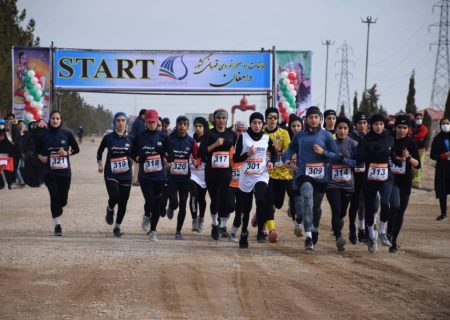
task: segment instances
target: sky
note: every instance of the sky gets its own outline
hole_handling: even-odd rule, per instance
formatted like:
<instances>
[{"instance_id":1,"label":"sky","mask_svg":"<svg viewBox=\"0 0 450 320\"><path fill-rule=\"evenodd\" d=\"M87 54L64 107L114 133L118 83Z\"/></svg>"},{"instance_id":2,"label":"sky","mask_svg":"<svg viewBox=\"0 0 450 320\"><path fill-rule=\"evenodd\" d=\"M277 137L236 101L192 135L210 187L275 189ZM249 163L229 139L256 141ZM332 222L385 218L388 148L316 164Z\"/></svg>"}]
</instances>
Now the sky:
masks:
<instances>
[{"instance_id":1,"label":"sky","mask_svg":"<svg viewBox=\"0 0 450 320\"><path fill-rule=\"evenodd\" d=\"M28 18L33 17L36 21L35 35L40 37L42 47L50 46L51 42L58 48L146 50L257 50L274 46L279 50L312 50L312 100L314 105L324 106L325 84L326 46L321 44L329 39L335 43L329 49L327 108L336 109L339 90L339 79L341 53L338 49L345 41L353 49L349 53L349 71L352 75L349 80L351 102L356 90L360 101L364 85L367 34L367 24L362 24L361 19L371 15L377 21L370 28L368 76L368 88L377 83L380 102L390 114L405 108L410 74L415 70L416 105L420 110L429 106L437 47L430 48L430 44L437 41L438 28L429 28L430 24L439 22L439 10L432 11L432 6L439 1L427 0L287 0L283 1L249 0L208 1L204 0L177 1L143 0L76 0L18 0L17 5L19 10L26 9ZM122 111L135 115L141 108L156 108L161 115L169 117L173 122L180 113L209 113L218 107L224 107L230 110L232 105L239 104L240 96L205 97L130 95L83 93L85 101L95 106L101 104L113 112ZM266 108L265 98L250 95L248 101L262 111ZM236 113L236 119L248 120L248 113Z\"/></svg>"}]
</instances>

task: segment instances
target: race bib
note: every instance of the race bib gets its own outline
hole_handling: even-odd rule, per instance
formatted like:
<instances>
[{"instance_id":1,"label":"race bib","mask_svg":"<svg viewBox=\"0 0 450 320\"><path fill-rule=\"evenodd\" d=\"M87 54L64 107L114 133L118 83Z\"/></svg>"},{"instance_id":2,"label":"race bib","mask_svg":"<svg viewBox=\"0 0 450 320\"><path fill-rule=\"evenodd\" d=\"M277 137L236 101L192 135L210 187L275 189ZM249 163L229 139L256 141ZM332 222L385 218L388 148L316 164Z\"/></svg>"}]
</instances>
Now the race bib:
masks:
<instances>
[{"instance_id":1,"label":"race bib","mask_svg":"<svg viewBox=\"0 0 450 320\"><path fill-rule=\"evenodd\" d=\"M229 168L229 152L223 151L225 152L221 152L217 151L219 152L215 152L212 154L211 167L214 168Z\"/></svg>"},{"instance_id":2,"label":"race bib","mask_svg":"<svg viewBox=\"0 0 450 320\"><path fill-rule=\"evenodd\" d=\"M57 154L53 155L50 155L50 168L53 169L59 170L62 169L67 169L68 167L68 158L65 156L61 156Z\"/></svg>"},{"instance_id":3,"label":"race bib","mask_svg":"<svg viewBox=\"0 0 450 320\"><path fill-rule=\"evenodd\" d=\"M388 178L388 164L386 163L387 164L370 163L368 170L368 180L373 181L386 181Z\"/></svg>"},{"instance_id":4,"label":"race bib","mask_svg":"<svg viewBox=\"0 0 450 320\"><path fill-rule=\"evenodd\" d=\"M240 178L240 168L236 168L238 169L232 169L232 181L238 182Z\"/></svg>"},{"instance_id":5,"label":"race bib","mask_svg":"<svg viewBox=\"0 0 450 320\"><path fill-rule=\"evenodd\" d=\"M361 163L363 164L354 168L356 169L354 169L356 173L364 173L365 171L365 163Z\"/></svg>"},{"instance_id":6,"label":"race bib","mask_svg":"<svg viewBox=\"0 0 450 320\"><path fill-rule=\"evenodd\" d=\"M324 177L325 170L324 163L306 163L306 167L305 172L306 176L308 176L314 179L323 179Z\"/></svg>"},{"instance_id":7,"label":"race bib","mask_svg":"<svg viewBox=\"0 0 450 320\"><path fill-rule=\"evenodd\" d=\"M336 182L350 182L352 179L352 172L350 167L344 164L335 164L333 165L332 166L332 180Z\"/></svg>"},{"instance_id":8,"label":"race bib","mask_svg":"<svg viewBox=\"0 0 450 320\"><path fill-rule=\"evenodd\" d=\"M274 167L279 167L283 166L282 157L282 156L280 153L277 157L275 164L274 162ZM269 156L270 158L270 155Z\"/></svg>"},{"instance_id":9,"label":"race bib","mask_svg":"<svg viewBox=\"0 0 450 320\"><path fill-rule=\"evenodd\" d=\"M162 171L162 163L160 155L150 155L152 156L147 156L146 160L143 165L144 171L146 173L150 173L160 171Z\"/></svg>"},{"instance_id":10,"label":"race bib","mask_svg":"<svg viewBox=\"0 0 450 320\"><path fill-rule=\"evenodd\" d=\"M114 158L110 160L111 167L111 171L113 174L117 174L122 173L129 171L129 166L127 157L122 157L120 158Z\"/></svg>"},{"instance_id":11,"label":"race bib","mask_svg":"<svg viewBox=\"0 0 450 320\"><path fill-rule=\"evenodd\" d=\"M188 160L186 159L175 159L173 163L171 164L170 173L173 175L188 175L189 172L188 167Z\"/></svg>"},{"instance_id":12,"label":"race bib","mask_svg":"<svg viewBox=\"0 0 450 320\"><path fill-rule=\"evenodd\" d=\"M263 159L259 158L254 158L256 159L247 159L244 164L244 174L248 176L251 175L260 175L262 174L263 166Z\"/></svg>"},{"instance_id":13,"label":"race bib","mask_svg":"<svg viewBox=\"0 0 450 320\"><path fill-rule=\"evenodd\" d=\"M389 167L390 165L390 169L393 174L402 175L406 173L406 162L404 158L398 157L396 158L399 160L401 160L401 166L399 166L395 165L390 159Z\"/></svg>"}]
</instances>

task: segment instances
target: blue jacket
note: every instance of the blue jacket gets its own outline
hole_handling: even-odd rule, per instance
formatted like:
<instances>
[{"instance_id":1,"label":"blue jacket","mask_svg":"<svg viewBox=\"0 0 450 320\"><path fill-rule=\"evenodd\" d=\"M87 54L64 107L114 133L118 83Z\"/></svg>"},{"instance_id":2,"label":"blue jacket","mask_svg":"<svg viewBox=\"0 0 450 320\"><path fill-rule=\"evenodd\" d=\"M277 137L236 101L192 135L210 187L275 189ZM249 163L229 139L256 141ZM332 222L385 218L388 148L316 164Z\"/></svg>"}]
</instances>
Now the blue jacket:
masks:
<instances>
[{"instance_id":1,"label":"blue jacket","mask_svg":"<svg viewBox=\"0 0 450 320\"><path fill-rule=\"evenodd\" d=\"M297 169L295 175L295 181L298 177L306 175L306 164L316 164L323 163L324 169L324 173L323 178L316 180L320 183L327 183L330 179L331 172L328 158L339 159L338 150L336 143L331 134L325 130L321 129L314 132L309 132L306 130L296 133L293 137L287 151L283 157L283 162L289 160L293 154L297 155L296 163L297 165ZM325 152L322 156L314 152L313 147L316 144L323 148Z\"/></svg>"},{"instance_id":2,"label":"blue jacket","mask_svg":"<svg viewBox=\"0 0 450 320\"><path fill-rule=\"evenodd\" d=\"M124 181L132 181L132 163L130 159L131 144L131 140L129 136L119 136L115 131L105 136L104 136L98 149L97 154L97 161L101 161L104 150L106 147L108 150L104 170L104 177L106 178ZM128 170L122 170L122 168L128 168ZM112 166L114 169L115 173L112 172ZM118 161L119 159L123 159L122 161Z\"/></svg>"}]
</instances>

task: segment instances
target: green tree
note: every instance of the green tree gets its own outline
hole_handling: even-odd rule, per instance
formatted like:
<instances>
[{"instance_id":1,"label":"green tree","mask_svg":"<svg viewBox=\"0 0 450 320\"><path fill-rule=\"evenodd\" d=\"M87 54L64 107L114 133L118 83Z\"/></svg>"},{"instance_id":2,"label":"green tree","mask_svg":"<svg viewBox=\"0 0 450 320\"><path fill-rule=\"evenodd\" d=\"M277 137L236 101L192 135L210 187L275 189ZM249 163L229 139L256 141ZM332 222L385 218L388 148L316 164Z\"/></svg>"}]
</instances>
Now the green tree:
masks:
<instances>
[{"instance_id":1,"label":"green tree","mask_svg":"<svg viewBox=\"0 0 450 320\"><path fill-rule=\"evenodd\" d=\"M377 86L375 83L371 88L367 90L367 93L363 93L363 95L362 100L360 104L359 111L365 112L365 113L369 115L369 116L379 112L378 102L379 100L379 95L377 92Z\"/></svg>"},{"instance_id":2,"label":"green tree","mask_svg":"<svg viewBox=\"0 0 450 320\"><path fill-rule=\"evenodd\" d=\"M344 117L346 116L345 111L344 105L341 105L339 115L339 117Z\"/></svg>"},{"instance_id":3,"label":"green tree","mask_svg":"<svg viewBox=\"0 0 450 320\"><path fill-rule=\"evenodd\" d=\"M417 108L415 102L415 91L416 93L415 86L415 72L413 69L409 82L409 89L407 97L405 112L413 114L413 115L417 113Z\"/></svg>"},{"instance_id":4,"label":"green tree","mask_svg":"<svg viewBox=\"0 0 450 320\"><path fill-rule=\"evenodd\" d=\"M0 0L0 89L0 114L6 114L10 112L12 105L11 52L12 46L39 46L40 41L39 37L34 37L35 21L32 17L27 23L26 19L27 14L25 8L19 13L17 6L17 0ZM25 27L22 26L26 23Z\"/></svg>"},{"instance_id":5,"label":"green tree","mask_svg":"<svg viewBox=\"0 0 450 320\"><path fill-rule=\"evenodd\" d=\"M449 89L447 99L445 104L445 108L444 117L447 117L445 118L450 119L450 91Z\"/></svg>"},{"instance_id":6,"label":"green tree","mask_svg":"<svg viewBox=\"0 0 450 320\"><path fill-rule=\"evenodd\" d=\"M355 93L353 101L353 115L354 115L359 111L358 108L358 104L357 91L355 91Z\"/></svg>"}]
</instances>

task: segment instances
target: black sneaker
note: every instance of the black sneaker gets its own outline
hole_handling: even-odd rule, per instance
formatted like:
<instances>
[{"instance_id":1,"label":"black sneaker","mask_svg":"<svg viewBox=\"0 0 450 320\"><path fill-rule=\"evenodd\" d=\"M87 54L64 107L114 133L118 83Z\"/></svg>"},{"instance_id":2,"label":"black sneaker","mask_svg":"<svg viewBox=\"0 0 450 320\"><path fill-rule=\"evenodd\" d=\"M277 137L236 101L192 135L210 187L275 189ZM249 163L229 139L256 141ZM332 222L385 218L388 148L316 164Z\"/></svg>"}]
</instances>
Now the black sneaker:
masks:
<instances>
[{"instance_id":1,"label":"black sneaker","mask_svg":"<svg viewBox=\"0 0 450 320\"><path fill-rule=\"evenodd\" d=\"M313 251L314 249L313 241L312 238L308 237L306 237L305 242L305 244L304 249L309 251Z\"/></svg>"},{"instance_id":2,"label":"black sneaker","mask_svg":"<svg viewBox=\"0 0 450 320\"><path fill-rule=\"evenodd\" d=\"M366 243L367 245L367 239L366 234L364 229L358 229L358 241L361 243Z\"/></svg>"},{"instance_id":3,"label":"black sneaker","mask_svg":"<svg viewBox=\"0 0 450 320\"><path fill-rule=\"evenodd\" d=\"M106 211L105 220L108 225L112 225L114 221L114 210L110 210L108 206L107 205Z\"/></svg>"},{"instance_id":4,"label":"black sneaker","mask_svg":"<svg viewBox=\"0 0 450 320\"><path fill-rule=\"evenodd\" d=\"M227 232L227 228L225 227L221 227L219 230L220 236L223 238L229 238L229 233Z\"/></svg>"},{"instance_id":5,"label":"black sneaker","mask_svg":"<svg viewBox=\"0 0 450 320\"><path fill-rule=\"evenodd\" d=\"M174 215L174 210L173 210L169 207L168 207L166 212L167 216L167 217L170 221L173 217Z\"/></svg>"},{"instance_id":6,"label":"black sneaker","mask_svg":"<svg viewBox=\"0 0 450 320\"><path fill-rule=\"evenodd\" d=\"M239 248L247 248L249 247L248 240L248 233L241 233L241 236L239 242Z\"/></svg>"},{"instance_id":7,"label":"black sneaker","mask_svg":"<svg viewBox=\"0 0 450 320\"><path fill-rule=\"evenodd\" d=\"M446 221L447 219L447 215L444 215L442 214L435 219L438 221Z\"/></svg>"},{"instance_id":8,"label":"black sneaker","mask_svg":"<svg viewBox=\"0 0 450 320\"><path fill-rule=\"evenodd\" d=\"M356 233L352 232L354 233L350 233L349 235L349 239L351 244L356 245L358 241L358 239L356 235Z\"/></svg>"},{"instance_id":9,"label":"black sneaker","mask_svg":"<svg viewBox=\"0 0 450 320\"><path fill-rule=\"evenodd\" d=\"M312 233L312 241L314 246L316 246L317 242L318 244L319 236L319 232L317 231L313 232Z\"/></svg>"},{"instance_id":10,"label":"black sneaker","mask_svg":"<svg viewBox=\"0 0 450 320\"><path fill-rule=\"evenodd\" d=\"M266 235L262 232L258 232L257 237L257 242L262 243L266 242Z\"/></svg>"},{"instance_id":11,"label":"black sneaker","mask_svg":"<svg viewBox=\"0 0 450 320\"><path fill-rule=\"evenodd\" d=\"M54 229L54 236L62 236L62 229L60 224L57 224Z\"/></svg>"},{"instance_id":12,"label":"black sneaker","mask_svg":"<svg viewBox=\"0 0 450 320\"><path fill-rule=\"evenodd\" d=\"M219 240L220 235L219 226L213 225L212 224L211 232L211 236L215 241Z\"/></svg>"},{"instance_id":13,"label":"black sneaker","mask_svg":"<svg viewBox=\"0 0 450 320\"><path fill-rule=\"evenodd\" d=\"M389 248L389 252L392 253L397 253L398 249L398 246L395 244L391 244L393 245Z\"/></svg>"},{"instance_id":14,"label":"black sneaker","mask_svg":"<svg viewBox=\"0 0 450 320\"><path fill-rule=\"evenodd\" d=\"M121 232L120 228L114 228L113 231L114 236L116 237L120 237L125 233Z\"/></svg>"},{"instance_id":15,"label":"black sneaker","mask_svg":"<svg viewBox=\"0 0 450 320\"><path fill-rule=\"evenodd\" d=\"M160 217L165 217L166 216L166 212L167 212L165 207L163 208L162 208L160 213Z\"/></svg>"}]
</instances>

